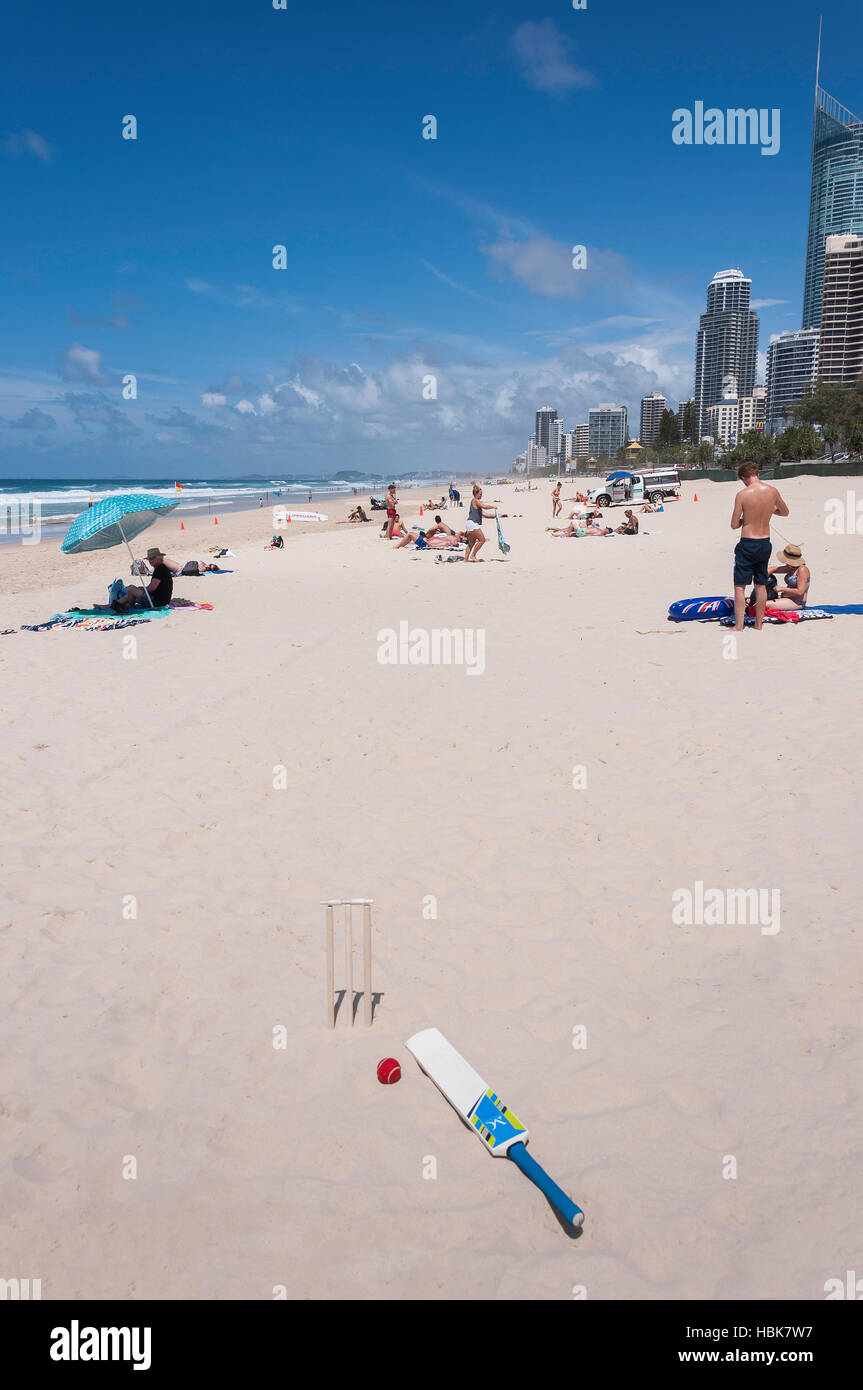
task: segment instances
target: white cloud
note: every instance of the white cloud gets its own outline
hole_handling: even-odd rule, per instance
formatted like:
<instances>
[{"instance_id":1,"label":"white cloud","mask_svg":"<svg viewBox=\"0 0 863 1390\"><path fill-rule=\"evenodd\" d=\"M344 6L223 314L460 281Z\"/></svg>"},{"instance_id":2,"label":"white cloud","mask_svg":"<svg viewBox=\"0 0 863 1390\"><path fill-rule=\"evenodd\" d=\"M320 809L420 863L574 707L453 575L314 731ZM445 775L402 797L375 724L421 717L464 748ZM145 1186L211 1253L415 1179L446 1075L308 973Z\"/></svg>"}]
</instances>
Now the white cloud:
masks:
<instances>
[{"instance_id":1,"label":"white cloud","mask_svg":"<svg viewBox=\"0 0 863 1390\"><path fill-rule=\"evenodd\" d=\"M60 374L63 380L71 382L83 382L100 385L108 384L110 377L104 371L102 365L102 354L97 350L87 348L76 342L61 355L59 364Z\"/></svg>"},{"instance_id":2,"label":"white cloud","mask_svg":"<svg viewBox=\"0 0 863 1390\"><path fill-rule=\"evenodd\" d=\"M250 401L243 399L236 403L234 409L239 413L243 415L254 415L256 414L254 406Z\"/></svg>"},{"instance_id":3,"label":"white cloud","mask_svg":"<svg viewBox=\"0 0 863 1390\"><path fill-rule=\"evenodd\" d=\"M216 392L206 392L201 395L201 402L206 406L224 406L227 401L227 397L223 394Z\"/></svg>"},{"instance_id":4,"label":"white cloud","mask_svg":"<svg viewBox=\"0 0 863 1390\"><path fill-rule=\"evenodd\" d=\"M262 415L269 414L278 411L279 407L270 394L263 393L259 398L257 403L259 411Z\"/></svg>"},{"instance_id":5,"label":"white cloud","mask_svg":"<svg viewBox=\"0 0 863 1390\"><path fill-rule=\"evenodd\" d=\"M187 279L186 284L187 289L196 294L204 295L212 293L213 287L207 282L202 279Z\"/></svg>"},{"instance_id":6,"label":"white cloud","mask_svg":"<svg viewBox=\"0 0 863 1390\"><path fill-rule=\"evenodd\" d=\"M535 89L555 93L562 93L575 89L595 86L595 79L591 73L574 65L569 56L572 49L571 40L559 31L551 18L540 21L526 21L517 27L511 38L511 49L528 84Z\"/></svg>"},{"instance_id":7,"label":"white cloud","mask_svg":"<svg viewBox=\"0 0 863 1390\"><path fill-rule=\"evenodd\" d=\"M790 301L782 299L766 298L764 299L758 299L750 301L750 308L754 310L772 307L789 303Z\"/></svg>"},{"instance_id":8,"label":"white cloud","mask_svg":"<svg viewBox=\"0 0 863 1390\"><path fill-rule=\"evenodd\" d=\"M626 289L632 281L625 259L616 252L587 248L587 268L574 270L572 248L540 234L523 241L510 237L480 248L499 277L508 274L533 292L552 299L576 299L599 288L610 289Z\"/></svg>"},{"instance_id":9,"label":"white cloud","mask_svg":"<svg viewBox=\"0 0 863 1390\"><path fill-rule=\"evenodd\" d=\"M15 133L5 142L5 147L9 152L17 155L22 154L29 154L44 162L50 162L51 154L51 148L42 136L37 133L27 129Z\"/></svg>"}]
</instances>

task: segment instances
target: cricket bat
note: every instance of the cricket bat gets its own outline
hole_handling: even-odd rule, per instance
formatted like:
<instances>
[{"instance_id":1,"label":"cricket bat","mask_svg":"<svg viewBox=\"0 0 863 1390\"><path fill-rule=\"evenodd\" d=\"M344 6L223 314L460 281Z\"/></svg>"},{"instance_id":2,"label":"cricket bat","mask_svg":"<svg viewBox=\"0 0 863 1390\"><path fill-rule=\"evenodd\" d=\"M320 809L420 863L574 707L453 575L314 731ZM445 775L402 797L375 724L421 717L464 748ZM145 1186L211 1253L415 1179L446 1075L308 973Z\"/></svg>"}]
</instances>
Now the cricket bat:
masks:
<instances>
[{"instance_id":1,"label":"cricket bat","mask_svg":"<svg viewBox=\"0 0 863 1390\"><path fill-rule=\"evenodd\" d=\"M421 1067L494 1157L509 1157L543 1193L563 1218L574 1227L581 1227L585 1214L561 1189L527 1151L528 1130L436 1028L429 1028L415 1034L405 1043Z\"/></svg>"}]
</instances>

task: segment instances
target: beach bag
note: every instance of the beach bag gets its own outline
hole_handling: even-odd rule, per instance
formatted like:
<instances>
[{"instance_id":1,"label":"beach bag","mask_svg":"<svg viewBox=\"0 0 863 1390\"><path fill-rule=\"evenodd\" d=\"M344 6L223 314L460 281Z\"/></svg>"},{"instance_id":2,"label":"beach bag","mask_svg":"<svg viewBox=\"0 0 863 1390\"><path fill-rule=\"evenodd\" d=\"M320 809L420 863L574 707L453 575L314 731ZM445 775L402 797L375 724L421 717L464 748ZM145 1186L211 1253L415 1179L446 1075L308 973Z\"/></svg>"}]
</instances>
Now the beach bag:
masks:
<instances>
[{"instance_id":1,"label":"beach bag","mask_svg":"<svg viewBox=\"0 0 863 1390\"><path fill-rule=\"evenodd\" d=\"M188 561L183 567L180 573L185 576L198 576L201 572L198 561Z\"/></svg>"}]
</instances>

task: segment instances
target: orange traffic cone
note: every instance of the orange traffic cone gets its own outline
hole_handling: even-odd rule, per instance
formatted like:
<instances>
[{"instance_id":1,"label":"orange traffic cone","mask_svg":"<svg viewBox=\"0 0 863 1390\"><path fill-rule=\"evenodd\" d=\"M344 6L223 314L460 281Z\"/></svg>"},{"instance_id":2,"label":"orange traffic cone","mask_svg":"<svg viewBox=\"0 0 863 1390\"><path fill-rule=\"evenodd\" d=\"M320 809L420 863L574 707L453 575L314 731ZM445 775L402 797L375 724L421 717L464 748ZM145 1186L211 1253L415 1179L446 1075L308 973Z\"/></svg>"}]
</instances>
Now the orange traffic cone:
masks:
<instances>
[{"instance_id":1,"label":"orange traffic cone","mask_svg":"<svg viewBox=\"0 0 863 1390\"><path fill-rule=\"evenodd\" d=\"M287 523L287 524L291 524L292 520L292 518L290 514L288 514L286 519Z\"/></svg>"},{"instance_id":2,"label":"orange traffic cone","mask_svg":"<svg viewBox=\"0 0 863 1390\"><path fill-rule=\"evenodd\" d=\"M419 512L420 517L424 516L423 515L423 508L422 504L421 504Z\"/></svg>"},{"instance_id":3,"label":"orange traffic cone","mask_svg":"<svg viewBox=\"0 0 863 1390\"><path fill-rule=\"evenodd\" d=\"M184 524L181 520L180 527L181 532L183 529L184 531Z\"/></svg>"},{"instance_id":4,"label":"orange traffic cone","mask_svg":"<svg viewBox=\"0 0 863 1390\"><path fill-rule=\"evenodd\" d=\"M219 524L218 519L218 517L214 517L214 524L217 525Z\"/></svg>"},{"instance_id":5,"label":"orange traffic cone","mask_svg":"<svg viewBox=\"0 0 863 1390\"><path fill-rule=\"evenodd\" d=\"M696 492L694 495L694 502L698 502L698 497Z\"/></svg>"}]
</instances>

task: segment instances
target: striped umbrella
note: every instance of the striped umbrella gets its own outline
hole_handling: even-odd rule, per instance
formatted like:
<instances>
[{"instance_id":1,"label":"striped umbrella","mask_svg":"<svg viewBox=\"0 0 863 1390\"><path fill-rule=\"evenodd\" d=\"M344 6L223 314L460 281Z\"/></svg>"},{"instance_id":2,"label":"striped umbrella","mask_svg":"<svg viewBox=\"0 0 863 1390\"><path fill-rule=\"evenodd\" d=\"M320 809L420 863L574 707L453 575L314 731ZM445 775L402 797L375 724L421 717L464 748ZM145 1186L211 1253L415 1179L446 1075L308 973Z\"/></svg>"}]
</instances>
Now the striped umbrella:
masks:
<instances>
[{"instance_id":1,"label":"striped umbrella","mask_svg":"<svg viewBox=\"0 0 863 1390\"><path fill-rule=\"evenodd\" d=\"M180 500L168 500L146 494L121 494L104 499L80 514L71 524L62 543L61 550L68 554L111 548L116 545L125 544L134 563L129 541L153 524L158 518L174 509ZM152 608L152 601L144 584L148 602Z\"/></svg>"}]
</instances>

